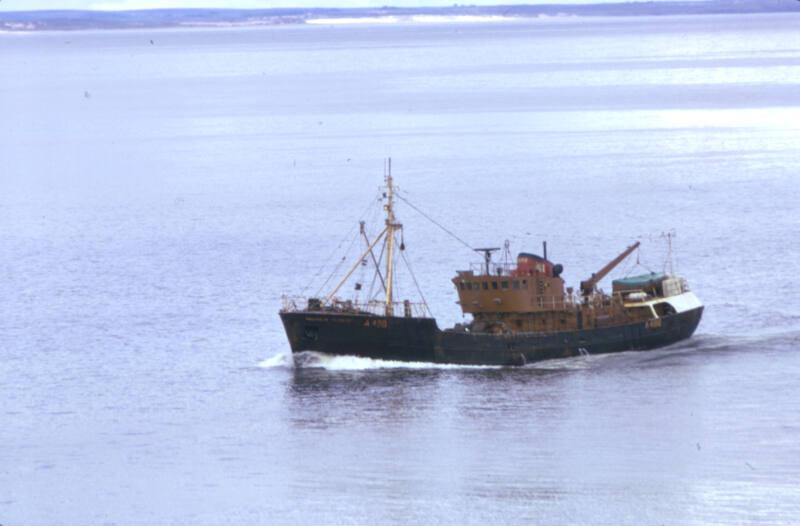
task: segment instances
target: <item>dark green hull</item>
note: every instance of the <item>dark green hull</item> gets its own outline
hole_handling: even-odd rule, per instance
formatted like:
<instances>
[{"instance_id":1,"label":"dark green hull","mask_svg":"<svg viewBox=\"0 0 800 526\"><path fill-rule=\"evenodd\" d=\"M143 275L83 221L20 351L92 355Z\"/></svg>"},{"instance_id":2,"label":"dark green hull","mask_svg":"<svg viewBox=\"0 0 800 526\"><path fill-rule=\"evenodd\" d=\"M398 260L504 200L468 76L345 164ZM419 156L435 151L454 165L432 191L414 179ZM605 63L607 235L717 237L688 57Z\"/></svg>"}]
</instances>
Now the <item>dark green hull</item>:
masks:
<instances>
[{"instance_id":1,"label":"dark green hull","mask_svg":"<svg viewBox=\"0 0 800 526\"><path fill-rule=\"evenodd\" d=\"M522 365L536 361L574 356L660 348L690 337L697 327L702 316L703 306L648 322L639 322L612 327L577 330L545 334L535 333L495 334L440 330L433 318L382 317L365 314L319 312L284 312L280 314L293 352L313 351L336 355L350 355L385 360L473 365Z\"/></svg>"}]
</instances>

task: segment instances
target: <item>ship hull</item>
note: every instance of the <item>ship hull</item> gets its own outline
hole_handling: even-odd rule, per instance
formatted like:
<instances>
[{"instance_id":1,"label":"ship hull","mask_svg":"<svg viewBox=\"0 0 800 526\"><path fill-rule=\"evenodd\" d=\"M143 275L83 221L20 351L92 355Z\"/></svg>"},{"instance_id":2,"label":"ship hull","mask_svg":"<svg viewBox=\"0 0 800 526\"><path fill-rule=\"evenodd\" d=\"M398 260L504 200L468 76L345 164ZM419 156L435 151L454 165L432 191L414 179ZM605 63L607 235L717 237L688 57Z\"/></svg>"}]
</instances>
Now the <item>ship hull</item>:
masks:
<instances>
[{"instance_id":1,"label":"ship hull","mask_svg":"<svg viewBox=\"0 0 800 526\"><path fill-rule=\"evenodd\" d=\"M659 348L690 337L698 326L704 309L700 307L652 320L608 327L550 333L522 333L500 334L476 333L439 329L432 318L381 317L367 314L307 312L284 312L280 314L293 352L313 351L336 355L349 355L385 360L476 365L518 366L538 361L589 354L601 354L633 350L646 350Z\"/></svg>"}]
</instances>

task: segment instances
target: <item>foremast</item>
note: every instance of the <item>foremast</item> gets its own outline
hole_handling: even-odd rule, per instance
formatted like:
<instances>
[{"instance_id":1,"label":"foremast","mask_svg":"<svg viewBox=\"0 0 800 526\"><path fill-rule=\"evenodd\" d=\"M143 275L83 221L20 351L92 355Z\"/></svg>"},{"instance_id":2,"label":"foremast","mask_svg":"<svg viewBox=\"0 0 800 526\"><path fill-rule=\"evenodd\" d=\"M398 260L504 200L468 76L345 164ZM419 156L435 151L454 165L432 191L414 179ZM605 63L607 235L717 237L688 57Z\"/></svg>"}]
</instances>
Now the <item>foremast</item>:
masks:
<instances>
[{"instance_id":1,"label":"foremast","mask_svg":"<svg viewBox=\"0 0 800 526\"><path fill-rule=\"evenodd\" d=\"M391 159L389 158L385 167L385 181L386 185L382 196L385 201L383 208L386 214L385 227L371 243L364 229L364 222L360 226L360 232L367 244L367 248L360 256L338 284L326 297L324 303L329 304L334 300L337 293L359 267L365 259L369 255L375 264L377 276L380 277L385 294L383 313L388 317L394 316L394 294L396 238L398 232L402 232L403 225L397 221L394 208L396 193L391 172ZM380 272L380 258L376 258L373 250L382 239L384 243L384 249L380 254L386 253L385 272L385 281ZM410 303L405 301L406 317L411 316ZM402 252L405 247L401 236L399 248ZM427 305L423 299L423 304L427 311Z\"/></svg>"},{"instance_id":2,"label":"foremast","mask_svg":"<svg viewBox=\"0 0 800 526\"><path fill-rule=\"evenodd\" d=\"M395 236L398 231L402 230L402 224L397 222L394 211L394 189L393 180L391 172L391 157L387 162L387 170L385 178L386 184L386 202L383 207L386 213L385 227L387 248L386 271L385 302L385 310L386 316L393 316L394 312L393 305L394 261Z\"/></svg>"}]
</instances>

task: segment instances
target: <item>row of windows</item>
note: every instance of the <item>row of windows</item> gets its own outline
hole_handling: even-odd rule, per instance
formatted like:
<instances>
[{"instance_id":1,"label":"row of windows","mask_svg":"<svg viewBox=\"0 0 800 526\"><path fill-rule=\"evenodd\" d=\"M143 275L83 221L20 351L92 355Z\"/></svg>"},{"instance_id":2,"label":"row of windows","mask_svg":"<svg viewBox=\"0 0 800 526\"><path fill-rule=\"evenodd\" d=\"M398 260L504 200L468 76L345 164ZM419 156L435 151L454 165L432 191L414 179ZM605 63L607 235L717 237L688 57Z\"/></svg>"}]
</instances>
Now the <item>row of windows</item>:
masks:
<instances>
[{"instance_id":1,"label":"row of windows","mask_svg":"<svg viewBox=\"0 0 800 526\"><path fill-rule=\"evenodd\" d=\"M524 279L522 280L513 280L491 281L473 282L461 281L459 284L461 290L489 290L490 286L492 290L496 290L501 289L505 290L512 288L516 290L523 289L528 289L528 281Z\"/></svg>"}]
</instances>

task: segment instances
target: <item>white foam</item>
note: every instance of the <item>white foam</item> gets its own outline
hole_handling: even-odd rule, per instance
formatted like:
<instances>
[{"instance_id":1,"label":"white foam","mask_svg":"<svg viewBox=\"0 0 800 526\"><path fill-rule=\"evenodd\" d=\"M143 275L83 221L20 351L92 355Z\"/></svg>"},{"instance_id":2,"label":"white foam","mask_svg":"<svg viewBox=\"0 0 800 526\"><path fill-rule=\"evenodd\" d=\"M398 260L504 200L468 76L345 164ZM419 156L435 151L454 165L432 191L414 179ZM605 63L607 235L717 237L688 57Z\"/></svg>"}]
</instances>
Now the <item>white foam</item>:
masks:
<instances>
[{"instance_id":1,"label":"white foam","mask_svg":"<svg viewBox=\"0 0 800 526\"><path fill-rule=\"evenodd\" d=\"M294 363L292 359L291 353L280 353L276 355L269 358L265 359L258 363L258 367L267 368L282 368L286 367L290 368L293 367Z\"/></svg>"},{"instance_id":2,"label":"white foam","mask_svg":"<svg viewBox=\"0 0 800 526\"><path fill-rule=\"evenodd\" d=\"M306 351L293 356L289 353L282 353L266 359L257 365L263 368L297 367L304 368L319 368L332 371L351 371L385 369L496 369L502 366L463 365L455 364L440 364L425 362L413 362L373 359L355 356L342 356L316 352Z\"/></svg>"},{"instance_id":3,"label":"white foam","mask_svg":"<svg viewBox=\"0 0 800 526\"><path fill-rule=\"evenodd\" d=\"M290 353L279 353L258 363L258 367L265 368L315 368L333 371L351 371L389 369L417 369L421 370L432 369L456 370L465 369L499 369L503 367L498 365L477 365L443 364L427 362L415 362L392 360L383 360L347 355L334 355L318 352L306 351L294 355ZM554 359L529 363L524 367L532 369L561 370L571 369L576 370L590 368L592 363L612 355L592 355L584 357L580 356Z\"/></svg>"},{"instance_id":4,"label":"white foam","mask_svg":"<svg viewBox=\"0 0 800 526\"><path fill-rule=\"evenodd\" d=\"M594 362L612 356L612 354L600 354L598 355L575 356L563 358L558 358L530 363L525 366L534 369L553 370L578 370L590 368Z\"/></svg>"}]
</instances>

